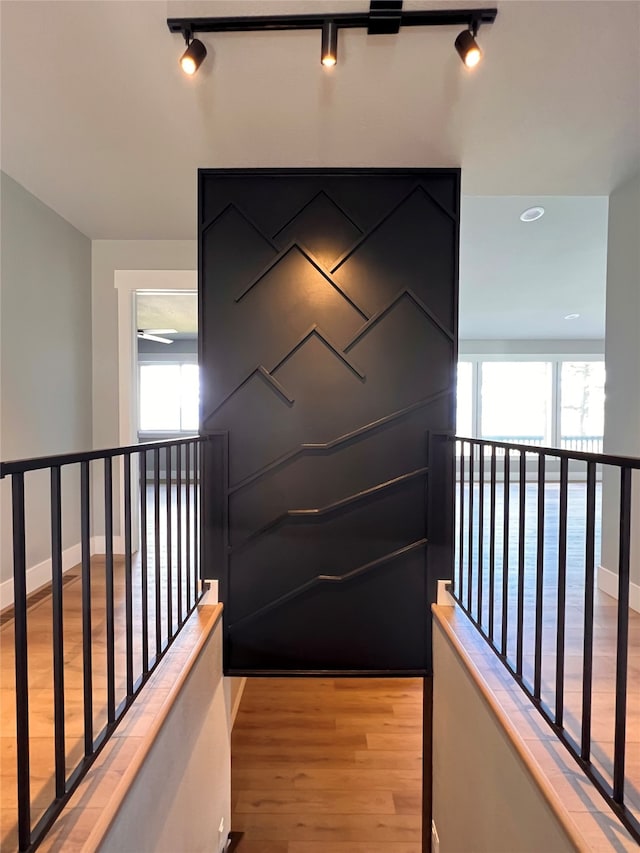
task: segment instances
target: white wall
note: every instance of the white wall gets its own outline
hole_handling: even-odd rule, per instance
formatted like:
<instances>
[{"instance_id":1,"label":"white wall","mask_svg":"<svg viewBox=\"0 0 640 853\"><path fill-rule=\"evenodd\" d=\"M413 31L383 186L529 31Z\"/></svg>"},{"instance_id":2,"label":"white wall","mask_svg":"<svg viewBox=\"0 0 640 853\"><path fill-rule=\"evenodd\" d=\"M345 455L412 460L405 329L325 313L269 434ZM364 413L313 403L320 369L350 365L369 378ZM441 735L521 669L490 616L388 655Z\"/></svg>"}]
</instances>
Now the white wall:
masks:
<instances>
[{"instance_id":1,"label":"white wall","mask_svg":"<svg viewBox=\"0 0 640 853\"><path fill-rule=\"evenodd\" d=\"M118 306L114 278L115 270L197 270L197 241L115 241L95 240L92 245L92 269L93 391L93 434L94 446L98 448L114 446L119 443L118 360Z\"/></svg>"},{"instance_id":2,"label":"white wall","mask_svg":"<svg viewBox=\"0 0 640 853\"><path fill-rule=\"evenodd\" d=\"M99 848L104 853L130 851L137 853L199 853L219 853L230 829L231 813L230 745L231 721L222 672L222 619L202 650L117 813L111 823Z\"/></svg>"},{"instance_id":3,"label":"white wall","mask_svg":"<svg viewBox=\"0 0 640 853\"><path fill-rule=\"evenodd\" d=\"M640 457L640 239L640 173L613 191L609 200L609 227L608 242L605 363L607 372L606 387L604 445L605 453ZM611 585L616 580L607 573L617 573L617 553L619 489L618 476L609 475L604 478L603 493L602 564L606 571L600 575L600 586L613 593ZM634 477L632 524L631 581L637 586L640 582L640 471ZM640 587L632 591L636 609L640 609Z\"/></svg>"},{"instance_id":4,"label":"white wall","mask_svg":"<svg viewBox=\"0 0 640 853\"><path fill-rule=\"evenodd\" d=\"M604 340L600 339L535 339L484 340L460 339L459 344L459 356L470 355L541 355L545 356L554 355L574 355L579 356L604 354Z\"/></svg>"},{"instance_id":5,"label":"white wall","mask_svg":"<svg viewBox=\"0 0 640 853\"><path fill-rule=\"evenodd\" d=\"M575 851L575 847L536 781L469 673L467 666L452 647L437 619L433 620L434 715L433 724L433 817L440 840L440 853L461 853L466 850L479 853L530 853Z\"/></svg>"},{"instance_id":6,"label":"white wall","mask_svg":"<svg viewBox=\"0 0 640 853\"><path fill-rule=\"evenodd\" d=\"M91 449L92 443L91 336L91 241L4 173L1 174L1 270L0 399L0 459L7 460ZM27 529L27 567L31 567L49 558L49 475L29 474L25 477L26 497L29 507ZM79 543L79 471L73 470L63 482L63 548L69 548ZM11 538L10 491L7 481L1 481L2 496L0 580L3 604L10 584L5 585L11 574Z\"/></svg>"},{"instance_id":7,"label":"white wall","mask_svg":"<svg viewBox=\"0 0 640 853\"><path fill-rule=\"evenodd\" d=\"M115 285L115 271L130 270L197 270L197 241L115 241L95 240L92 244L92 321L93 343L92 366L93 392L93 442L95 448L106 448L120 445L119 362L118 294ZM119 469L114 470L114 495L118 495L120 488ZM94 529L97 534L103 533L102 519L97 515L94 519ZM94 493L99 501L102 487L97 477L94 483ZM114 534L120 534L119 513L114 518ZM135 360L135 352L130 357Z\"/></svg>"}]
</instances>

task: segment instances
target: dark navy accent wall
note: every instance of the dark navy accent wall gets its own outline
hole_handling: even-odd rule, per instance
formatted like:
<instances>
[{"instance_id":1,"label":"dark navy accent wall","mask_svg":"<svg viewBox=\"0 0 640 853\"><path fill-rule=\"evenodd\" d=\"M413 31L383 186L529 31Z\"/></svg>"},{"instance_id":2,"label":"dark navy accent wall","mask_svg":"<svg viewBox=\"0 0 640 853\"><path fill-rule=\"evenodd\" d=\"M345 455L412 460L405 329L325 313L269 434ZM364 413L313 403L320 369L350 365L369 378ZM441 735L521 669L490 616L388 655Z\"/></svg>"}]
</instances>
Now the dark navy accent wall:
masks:
<instances>
[{"instance_id":1,"label":"dark navy accent wall","mask_svg":"<svg viewBox=\"0 0 640 853\"><path fill-rule=\"evenodd\" d=\"M218 579L225 608L225 668L229 673L343 672L421 674L429 670L429 610L434 578L429 577L427 536L428 432L453 430L457 326L459 203L459 170L201 170L199 179L200 356L202 372L201 432L212 437L205 452L204 575ZM439 452L447 454L450 443L439 442Z\"/></svg>"}]
</instances>

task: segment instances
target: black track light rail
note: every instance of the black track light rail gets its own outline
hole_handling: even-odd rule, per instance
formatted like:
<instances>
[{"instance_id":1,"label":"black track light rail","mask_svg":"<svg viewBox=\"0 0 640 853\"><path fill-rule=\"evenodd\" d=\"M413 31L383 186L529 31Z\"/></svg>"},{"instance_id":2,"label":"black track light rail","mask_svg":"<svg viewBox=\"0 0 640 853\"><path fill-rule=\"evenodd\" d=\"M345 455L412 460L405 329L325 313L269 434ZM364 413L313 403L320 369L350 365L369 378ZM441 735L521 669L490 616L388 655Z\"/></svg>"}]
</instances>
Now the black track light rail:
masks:
<instances>
[{"instance_id":1,"label":"black track light rail","mask_svg":"<svg viewBox=\"0 0 640 853\"><path fill-rule=\"evenodd\" d=\"M327 21L333 22L338 29L368 28L372 20L368 12L355 13L221 17L169 18L167 24L170 32L183 34L237 32L276 31L307 30L321 29ZM398 15L401 26L467 26L473 33L483 24L492 24L497 16L497 8L476 8L455 10L421 10L403 11Z\"/></svg>"}]
</instances>

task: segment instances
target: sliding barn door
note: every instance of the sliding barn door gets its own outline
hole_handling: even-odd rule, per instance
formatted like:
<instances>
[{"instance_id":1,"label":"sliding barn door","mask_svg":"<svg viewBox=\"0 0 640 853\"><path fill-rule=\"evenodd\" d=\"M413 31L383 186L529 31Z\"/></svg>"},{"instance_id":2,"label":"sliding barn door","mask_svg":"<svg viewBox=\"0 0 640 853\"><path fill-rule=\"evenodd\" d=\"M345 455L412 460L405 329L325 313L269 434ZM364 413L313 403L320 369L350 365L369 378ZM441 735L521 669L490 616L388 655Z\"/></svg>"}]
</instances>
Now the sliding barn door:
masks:
<instances>
[{"instance_id":1,"label":"sliding barn door","mask_svg":"<svg viewBox=\"0 0 640 853\"><path fill-rule=\"evenodd\" d=\"M429 575L426 514L429 477L427 453L428 432L453 429L456 346L459 174L457 170L302 170L204 171L199 175L202 433L211 437L206 450L204 512L204 576L218 578L224 605L226 671L232 673L320 672L424 673L429 659L429 610L434 578Z\"/></svg>"}]
</instances>

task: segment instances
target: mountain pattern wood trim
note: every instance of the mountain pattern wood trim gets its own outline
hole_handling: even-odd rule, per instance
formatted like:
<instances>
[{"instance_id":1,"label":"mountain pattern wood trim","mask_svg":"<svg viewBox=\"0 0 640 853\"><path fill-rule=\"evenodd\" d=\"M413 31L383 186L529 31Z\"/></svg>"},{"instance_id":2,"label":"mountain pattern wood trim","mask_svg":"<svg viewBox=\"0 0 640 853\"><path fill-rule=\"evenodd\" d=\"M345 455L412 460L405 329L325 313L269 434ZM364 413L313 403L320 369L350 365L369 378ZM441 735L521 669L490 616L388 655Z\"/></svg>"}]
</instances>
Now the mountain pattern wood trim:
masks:
<instances>
[{"instance_id":1,"label":"mountain pattern wood trim","mask_svg":"<svg viewBox=\"0 0 640 853\"><path fill-rule=\"evenodd\" d=\"M403 169L199 170L201 423L203 434L229 433L225 454L204 445L205 469L209 483L224 467L224 481L215 488L215 497L204 501L203 566L217 580L225 609L225 669L235 673L426 672L430 662L428 606L434 590L426 543L429 506L428 433L451 431L454 427L460 171L456 170Z\"/></svg>"}]
</instances>

